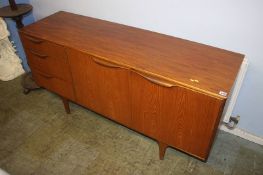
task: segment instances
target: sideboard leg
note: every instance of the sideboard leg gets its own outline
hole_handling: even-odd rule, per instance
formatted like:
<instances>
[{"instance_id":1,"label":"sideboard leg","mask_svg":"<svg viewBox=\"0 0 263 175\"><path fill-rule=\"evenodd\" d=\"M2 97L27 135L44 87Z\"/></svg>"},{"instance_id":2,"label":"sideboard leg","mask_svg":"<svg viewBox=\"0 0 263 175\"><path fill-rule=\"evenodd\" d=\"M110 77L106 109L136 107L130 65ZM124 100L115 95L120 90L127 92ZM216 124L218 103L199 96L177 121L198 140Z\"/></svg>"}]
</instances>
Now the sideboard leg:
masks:
<instances>
[{"instance_id":1,"label":"sideboard leg","mask_svg":"<svg viewBox=\"0 0 263 175\"><path fill-rule=\"evenodd\" d=\"M70 111L69 102L66 98L62 97L61 96L64 106L65 110L67 114L70 114Z\"/></svg>"},{"instance_id":2,"label":"sideboard leg","mask_svg":"<svg viewBox=\"0 0 263 175\"><path fill-rule=\"evenodd\" d=\"M168 146L167 144L160 142L158 142L159 146L159 156L160 160L163 160L164 158L165 153Z\"/></svg>"}]
</instances>

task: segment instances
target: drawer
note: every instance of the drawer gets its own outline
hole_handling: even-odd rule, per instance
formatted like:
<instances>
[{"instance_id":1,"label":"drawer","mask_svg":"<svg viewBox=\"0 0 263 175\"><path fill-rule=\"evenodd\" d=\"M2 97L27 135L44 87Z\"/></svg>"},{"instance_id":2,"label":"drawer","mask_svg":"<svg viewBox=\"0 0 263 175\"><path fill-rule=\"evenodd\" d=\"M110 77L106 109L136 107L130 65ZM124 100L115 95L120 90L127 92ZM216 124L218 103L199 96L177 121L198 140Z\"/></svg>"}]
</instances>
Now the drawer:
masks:
<instances>
[{"instance_id":1,"label":"drawer","mask_svg":"<svg viewBox=\"0 0 263 175\"><path fill-rule=\"evenodd\" d=\"M30 64L30 67L38 70L44 73L46 73L53 76L66 81L71 82L72 80L66 55L64 52L64 51L59 53L61 54L54 56L52 54L41 52L43 51L36 51L32 49L25 48L25 51L27 55L29 66Z\"/></svg>"},{"instance_id":2,"label":"drawer","mask_svg":"<svg viewBox=\"0 0 263 175\"><path fill-rule=\"evenodd\" d=\"M44 52L46 53L50 53L55 56L56 55L58 55L61 51L65 51L64 50L63 46L58 45L51 42L47 41L46 40L31 36L21 33L20 32L20 37L23 43L23 46L26 48L33 49L31 50Z\"/></svg>"},{"instance_id":3,"label":"drawer","mask_svg":"<svg viewBox=\"0 0 263 175\"><path fill-rule=\"evenodd\" d=\"M71 74L70 74L68 62L64 47L58 45L51 42L34 38L27 36L22 34L21 36L30 67L38 70L44 73L46 73L54 77L70 82L72 81Z\"/></svg>"},{"instance_id":4,"label":"drawer","mask_svg":"<svg viewBox=\"0 0 263 175\"><path fill-rule=\"evenodd\" d=\"M66 98L74 101L75 99L74 93L73 86L71 83L67 82L52 76L52 75L47 74L39 71L33 68L32 70L32 74L34 79L39 86L42 87L46 88L46 89L56 93Z\"/></svg>"}]
</instances>

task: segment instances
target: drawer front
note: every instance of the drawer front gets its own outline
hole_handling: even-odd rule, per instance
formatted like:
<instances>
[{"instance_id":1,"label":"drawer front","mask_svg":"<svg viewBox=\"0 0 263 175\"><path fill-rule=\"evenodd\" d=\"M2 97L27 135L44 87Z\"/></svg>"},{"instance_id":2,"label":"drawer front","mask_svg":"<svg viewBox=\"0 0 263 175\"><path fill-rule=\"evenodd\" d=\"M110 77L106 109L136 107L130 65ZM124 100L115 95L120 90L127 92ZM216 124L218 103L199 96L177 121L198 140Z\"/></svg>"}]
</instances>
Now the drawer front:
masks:
<instances>
[{"instance_id":1,"label":"drawer front","mask_svg":"<svg viewBox=\"0 0 263 175\"><path fill-rule=\"evenodd\" d=\"M41 87L43 87L64 97L73 101L75 101L75 99L73 87L71 83L70 83L47 74L39 71L33 68L31 68L33 77L37 84Z\"/></svg>"},{"instance_id":2,"label":"drawer front","mask_svg":"<svg viewBox=\"0 0 263 175\"><path fill-rule=\"evenodd\" d=\"M168 83L162 82L153 78L146 77L136 73L132 73L131 89L132 107L132 124L135 129L162 142L205 160L208 156L213 139L218 126L224 103L224 101L181 87L172 85Z\"/></svg>"},{"instance_id":3,"label":"drawer front","mask_svg":"<svg viewBox=\"0 0 263 175\"><path fill-rule=\"evenodd\" d=\"M23 45L25 48L29 48L36 51L46 52L46 53L50 51L49 49L51 49L54 51L59 50L63 50L63 47L50 42L36 37L35 36L31 36L26 34L20 33L20 37L23 43ZM52 53L55 54L56 54L56 52ZM53 47L55 49L52 49Z\"/></svg>"},{"instance_id":4,"label":"drawer front","mask_svg":"<svg viewBox=\"0 0 263 175\"><path fill-rule=\"evenodd\" d=\"M64 47L58 45L51 42L40 39L35 38L22 34L21 33L21 38L25 49L30 67L58 78L66 81L71 82L72 80L70 73L69 68L67 57Z\"/></svg>"}]
</instances>

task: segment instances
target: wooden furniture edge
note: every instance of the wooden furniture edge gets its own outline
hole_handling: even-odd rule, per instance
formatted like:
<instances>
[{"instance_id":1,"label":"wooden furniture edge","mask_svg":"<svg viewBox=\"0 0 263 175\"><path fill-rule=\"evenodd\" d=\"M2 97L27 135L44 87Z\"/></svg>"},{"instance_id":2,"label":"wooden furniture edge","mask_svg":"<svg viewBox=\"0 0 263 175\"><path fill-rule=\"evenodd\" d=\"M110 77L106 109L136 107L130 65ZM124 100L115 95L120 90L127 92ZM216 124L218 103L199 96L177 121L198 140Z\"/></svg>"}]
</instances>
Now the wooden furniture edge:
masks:
<instances>
[{"instance_id":1,"label":"wooden furniture edge","mask_svg":"<svg viewBox=\"0 0 263 175\"><path fill-rule=\"evenodd\" d=\"M207 95L221 100L225 100L229 97L227 96L223 96L216 93L211 92L207 90L204 90L195 86L180 82L170 78L168 78L158 74L138 68L122 63L114 61L98 55L91 53L88 52L84 50L80 50L77 48L71 46L64 43L59 43L55 41L48 39L44 37L35 36L34 33L29 33L25 31L19 30L19 33L22 33L30 37L36 37L53 43L63 47L66 48L66 47L92 56L105 62L108 62L109 64L113 64L120 67L121 68L128 69L134 72L143 76L145 76L155 78L155 77L168 83L170 83L174 86L176 86L184 88Z\"/></svg>"}]
</instances>

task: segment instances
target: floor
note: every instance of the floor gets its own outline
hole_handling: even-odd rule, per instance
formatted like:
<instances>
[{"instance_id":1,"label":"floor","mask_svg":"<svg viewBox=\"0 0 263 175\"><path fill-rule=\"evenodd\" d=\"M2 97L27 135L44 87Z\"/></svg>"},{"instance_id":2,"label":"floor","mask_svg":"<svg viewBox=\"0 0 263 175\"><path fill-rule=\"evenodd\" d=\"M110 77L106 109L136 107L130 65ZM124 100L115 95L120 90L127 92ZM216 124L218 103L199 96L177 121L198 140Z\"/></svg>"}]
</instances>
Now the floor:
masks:
<instances>
[{"instance_id":1,"label":"floor","mask_svg":"<svg viewBox=\"0 0 263 175\"><path fill-rule=\"evenodd\" d=\"M22 94L22 89L20 85L21 77L8 82L0 82L0 168L13 175L84 175L89 174L110 175L114 174L125 175L160 175L172 174L181 175L218 175L222 174L227 175L263 175L263 147L219 130L207 164L174 149L169 148L166 153L164 161L160 161L158 157L158 148L157 143L153 140L119 125L75 104L71 104L72 113L68 116L65 112L61 100L55 95L45 90L39 90L26 95Z\"/></svg>"}]
</instances>

